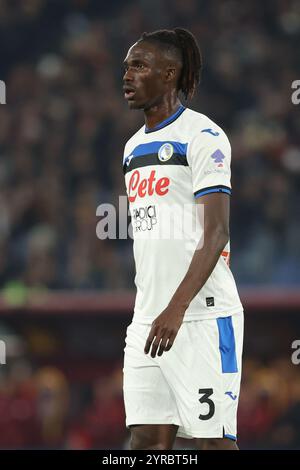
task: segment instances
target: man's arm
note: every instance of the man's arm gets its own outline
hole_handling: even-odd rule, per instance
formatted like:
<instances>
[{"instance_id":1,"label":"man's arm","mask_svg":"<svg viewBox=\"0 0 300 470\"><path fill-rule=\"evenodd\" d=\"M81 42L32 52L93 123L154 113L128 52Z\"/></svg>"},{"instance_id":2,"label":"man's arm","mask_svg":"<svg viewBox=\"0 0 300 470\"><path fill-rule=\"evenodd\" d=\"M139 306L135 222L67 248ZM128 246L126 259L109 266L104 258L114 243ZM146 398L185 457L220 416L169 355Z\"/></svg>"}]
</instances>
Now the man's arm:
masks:
<instances>
[{"instance_id":1,"label":"man's arm","mask_svg":"<svg viewBox=\"0 0 300 470\"><path fill-rule=\"evenodd\" d=\"M154 321L145 346L145 353L148 353L152 344L151 356L155 357L157 350L160 357L164 351L169 351L173 344L179 329L182 323L184 315L190 303L204 285L211 274L221 254L229 239L229 229L230 195L223 193L211 193L203 196L196 200L198 204L204 204L204 241L202 249L196 249L187 272L184 278L175 292L167 307Z\"/></svg>"}]
</instances>

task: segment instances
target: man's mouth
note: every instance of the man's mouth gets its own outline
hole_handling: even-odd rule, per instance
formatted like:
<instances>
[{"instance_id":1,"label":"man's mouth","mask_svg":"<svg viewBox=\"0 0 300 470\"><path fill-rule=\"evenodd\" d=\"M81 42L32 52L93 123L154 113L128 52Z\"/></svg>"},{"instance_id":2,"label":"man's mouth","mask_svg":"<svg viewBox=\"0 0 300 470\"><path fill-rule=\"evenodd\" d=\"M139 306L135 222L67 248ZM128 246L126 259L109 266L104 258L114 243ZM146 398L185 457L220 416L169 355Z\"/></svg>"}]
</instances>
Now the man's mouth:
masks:
<instances>
[{"instance_id":1,"label":"man's mouth","mask_svg":"<svg viewBox=\"0 0 300 470\"><path fill-rule=\"evenodd\" d=\"M129 100L133 98L136 92L135 89L134 89L130 87L125 87L123 88L124 92L124 98L127 100Z\"/></svg>"}]
</instances>

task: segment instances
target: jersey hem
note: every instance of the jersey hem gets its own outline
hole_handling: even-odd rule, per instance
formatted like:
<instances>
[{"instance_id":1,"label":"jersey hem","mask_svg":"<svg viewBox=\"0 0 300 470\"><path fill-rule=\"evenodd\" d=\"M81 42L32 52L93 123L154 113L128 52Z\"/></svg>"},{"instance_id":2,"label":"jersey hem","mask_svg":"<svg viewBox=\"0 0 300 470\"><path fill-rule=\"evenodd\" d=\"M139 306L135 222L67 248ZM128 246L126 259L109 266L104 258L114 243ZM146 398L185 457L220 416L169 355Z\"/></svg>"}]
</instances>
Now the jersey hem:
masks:
<instances>
[{"instance_id":1,"label":"jersey hem","mask_svg":"<svg viewBox=\"0 0 300 470\"><path fill-rule=\"evenodd\" d=\"M228 317L237 314L243 314L244 310L242 305L229 310L225 309L218 311L213 312L209 314L205 313L193 312L189 312L183 317L183 322L205 320L209 320L216 319L222 317ZM151 317L141 316L137 313L134 312L132 320L132 323L148 324L152 324L156 317Z\"/></svg>"}]
</instances>

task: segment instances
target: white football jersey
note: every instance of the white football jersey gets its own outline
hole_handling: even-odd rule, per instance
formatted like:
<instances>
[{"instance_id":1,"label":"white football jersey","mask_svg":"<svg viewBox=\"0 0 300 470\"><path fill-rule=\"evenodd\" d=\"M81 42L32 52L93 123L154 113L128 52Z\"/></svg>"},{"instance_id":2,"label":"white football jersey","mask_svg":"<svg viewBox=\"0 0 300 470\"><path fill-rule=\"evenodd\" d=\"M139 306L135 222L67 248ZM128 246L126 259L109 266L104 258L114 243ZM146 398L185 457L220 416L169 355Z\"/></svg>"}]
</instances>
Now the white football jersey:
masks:
<instances>
[{"instance_id":1,"label":"white football jersey","mask_svg":"<svg viewBox=\"0 0 300 470\"><path fill-rule=\"evenodd\" d=\"M166 308L176 290L186 274L195 251L202 239L203 231L203 218L205 214L195 200L208 193L220 192L231 194L230 173L231 147L225 132L205 115L181 106L174 114L153 129L148 129L144 125L125 145L123 166L130 209L136 270L135 282L137 289L133 322L149 324ZM232 273L229 267L230 248L228 243L206 283L192 301L184 314L184 321L196 320L230 316L243 310Z\"/></svg>"}]
</instances>

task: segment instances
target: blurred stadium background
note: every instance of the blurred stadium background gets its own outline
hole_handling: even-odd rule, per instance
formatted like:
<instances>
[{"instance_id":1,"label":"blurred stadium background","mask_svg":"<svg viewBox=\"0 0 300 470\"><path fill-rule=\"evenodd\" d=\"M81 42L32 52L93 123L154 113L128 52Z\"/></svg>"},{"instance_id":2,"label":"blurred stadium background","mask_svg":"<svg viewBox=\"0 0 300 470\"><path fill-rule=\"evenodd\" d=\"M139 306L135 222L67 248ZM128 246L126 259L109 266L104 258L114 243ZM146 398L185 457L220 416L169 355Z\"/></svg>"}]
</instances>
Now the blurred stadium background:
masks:
<instances>
[{"instance_id":1,"label":"blurred stadium background","mask_svg":"<svg viewBox=\"0 0 300 470\"><path fill-rule=\"evenodd\" d=\"M163 27L183 26L192 30L201 44L205 65L201 88L191 107L208 115L219 123L229 135L233 150L233 189L231 229L232 251L231 263L246 309L246 328L243 381L239 412L240 448L300 449L300 367L291 362L292 341L300 338L300 252L299 248L300 230L300 107L291 103L291 83L300 77L300 4L297 0L229 1L173 0L0 0L0 77L7 85L7 104L0 107L0 339L6 343L6 364L0 364L0 448L31 448L108 449L128 447L128 433L125 427L122 394L122 365L125 331L132 315L134 271L131 240L99 240L96 236L96 207L103 202L118 202L118 196L125 193L121 164L124 141L142 124L142 114L128 111L121 92L122 62L128 48L143 32ZM178 441L177 446L194 446L190 441Z\"/></svg>"}]
</instances>

